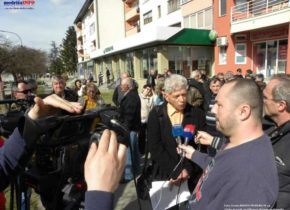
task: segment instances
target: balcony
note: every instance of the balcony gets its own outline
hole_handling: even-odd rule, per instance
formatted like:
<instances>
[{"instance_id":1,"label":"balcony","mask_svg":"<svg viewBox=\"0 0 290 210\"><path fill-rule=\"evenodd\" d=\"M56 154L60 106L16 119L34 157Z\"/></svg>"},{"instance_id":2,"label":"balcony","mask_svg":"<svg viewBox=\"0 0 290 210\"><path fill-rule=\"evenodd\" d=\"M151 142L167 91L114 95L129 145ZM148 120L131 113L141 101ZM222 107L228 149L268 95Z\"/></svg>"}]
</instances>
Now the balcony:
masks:
<instances>
[{"instance_id":1,"label":"balcony","mask_svg":"<svg viewBox=\"0 0 290 210\"><path fill-rule=\"evenodd\" d=\"M140 19L139 8L138 6L137 6L133 8L128 12L126 14L126 21L135 21Z\"/></svg>"},{"instance_id":2,"label":"balcony","mask_svg":"<svg viewBox=\"0 0 290 210\"><path fill-rule=\"evenodd\" d=\"M124 2L127 4L131 4L135 1L137 0L125 0Z\"/></svg>"},{"instance_id":3,"label":"balcony","mask_svg":"<svg viewBox=\"0 0 290 210\"><path fill-rule=\"evenodd\" d=\"M245 3L232 7L231 12L231 33L234 33L262 28L271 26L290 22L290 14L289 16L290 8L288 0L252 0Z\"/></svg>"},{"instance_id":4,"label":"balcony","mask_svg":"<svg viewBox=\"0 0 290 210\"><path fill-rule=\"evenodd\" d=\"M78 39L82 37L82 31L77 31L77 33L76 34Z\"/></svg>"},{"instance_id":5,"label":"balcony","mask_svg":"<svg viewBox=\"0 0 290 210\"><path fill-rule=\"evenodd\" d=\"M83 49L83 45L79 44L77 46L77 50L80 51L84 50Z\"/></svg>"},{"instance_id":6,"label":"balcony","mask_svg":"<svg viewBox=\"0 0 290 210\"><path fill-rule=\"evenodd\" d=\"M140 32L140 27L138 26L134 26L136 27L133 27L127 30L126 33L126 37L137 33Z\"/></svg>"}]
</instances>

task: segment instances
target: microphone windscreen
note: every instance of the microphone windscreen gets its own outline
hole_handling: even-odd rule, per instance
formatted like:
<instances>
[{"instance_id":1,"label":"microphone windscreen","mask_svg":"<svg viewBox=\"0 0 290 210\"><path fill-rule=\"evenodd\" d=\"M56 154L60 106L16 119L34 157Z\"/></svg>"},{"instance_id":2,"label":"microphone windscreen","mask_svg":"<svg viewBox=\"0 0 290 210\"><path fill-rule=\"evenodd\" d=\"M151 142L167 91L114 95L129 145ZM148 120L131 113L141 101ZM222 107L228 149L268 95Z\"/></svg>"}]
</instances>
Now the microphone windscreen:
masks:
<instances>
[{"instance_id":1,"label":"microphone windscreen","mask_svg":"<svg viewBox=\"0 0 290 210\"><path fill-rule=\"evenodd\" d=\"M185 126L183 132L184 139L185 138L192 139L193 137L193 135L195 131L195 125L189 124Z\"/></svg>"},{"instance_id":2,"label":"microphone windscreen","mask_svg":"<svg viewBox=\"0 0 290 210\"><path fill-rule=\"evenodd\" d=\"M177 124L173 125L172 129L172 133L173 137L183 136L183 129L181 124Z\"/></svg>"}]
</instances>

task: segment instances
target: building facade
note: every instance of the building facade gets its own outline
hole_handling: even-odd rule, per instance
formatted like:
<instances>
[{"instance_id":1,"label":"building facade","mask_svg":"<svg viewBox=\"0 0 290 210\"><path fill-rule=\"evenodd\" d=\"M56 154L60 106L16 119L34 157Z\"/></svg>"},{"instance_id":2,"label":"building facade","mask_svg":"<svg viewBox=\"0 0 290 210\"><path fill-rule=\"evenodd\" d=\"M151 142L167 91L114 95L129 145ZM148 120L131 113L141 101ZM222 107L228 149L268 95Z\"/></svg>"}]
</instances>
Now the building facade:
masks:
<instances>
[{"instance_id":1,"label":"building facade","mask_svg":"<svg viewBox=\"0 0 290 210\"><path fill-rule=\"evenodd\" d=\"M290 17L290 8L288 0L214 0L214 28L217 32L218 36L215 47L215 72L235 71L240 67L245 75L246 69L250 69L257 73L262 73L265 77L269 77L274 74L281 73L290 73L289 55L290 47L288 43L290 35L289 31Z\"/></svg>"},{"instance_id":2,"label":"building facade","mask_svg":"<svg viewBox=\"0 0 290 210\"><path fill-rule=\"evenodd\" d=\"M77 35L78 68L78 72L81 78L87 78L91 75L97 77L95 69L96 68L96 64L93 59L96 55L97 51L98 50L107 46L111 43L123 39L125 36L125 29L123 25L119 24L111 24L115 21L120 22L118 21L124 22L124 5L122 1L110 0L103 1L99 0L86 0L84 4L76 18L74 22Z\"/></svg>"},{"instance_id":3,"label":"building facade","mask_svg":"<svg viewBox=\"0 0 290 210\"><path fill-rule=\"evenodd\" d=\"M155 70L159 73L163 73L168 69L188 77L193 69L203 69L210 74L212 70L214 59L213 43L209 38L209 33L212 28L213 16L211 1L205 0L193 0L189 1L171 0L126 0L118 2L122 2L123 18L115 19L110 18L111 25L117 26L118 25L124 27L124 35L123 39L116 39L106 43L101 41L96 50L91 54L89 62L94 63L94 70L96 74L103 73L108 68L111 72L111 80L116 80L123 71L129 72L136 80L142 84L146 79L150 70ZM99 28L95 31L102 31L106 25L102 26L98 24ZM196 24L193 24L193 16L196 15ZM197 2L201 2L197 8L193 6ZM99 23L101 19L97 17ZM75 22L77 28L78 21ZM102 2L106 4L107 0Z\"/></svg>"}]
</instances>

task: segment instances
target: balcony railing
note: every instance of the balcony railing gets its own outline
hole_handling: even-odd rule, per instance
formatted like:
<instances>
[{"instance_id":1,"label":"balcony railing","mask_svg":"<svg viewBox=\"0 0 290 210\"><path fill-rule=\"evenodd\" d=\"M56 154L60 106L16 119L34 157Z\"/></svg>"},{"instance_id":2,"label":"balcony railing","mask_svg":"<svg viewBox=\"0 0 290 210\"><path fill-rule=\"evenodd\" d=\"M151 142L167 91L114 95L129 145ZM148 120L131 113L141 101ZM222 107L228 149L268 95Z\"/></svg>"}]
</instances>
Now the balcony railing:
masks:
<instances>
[{"instance_id":1,"label":"balcony railing","mask_svg":"<svg viewBox=\"0 0 290 210\"><path fill-rule=\"evenodd\" d=\"M232 22L233 22L254 17L274 12L285 9L289 7L290 7L289 2L289 0L252 0L245 3L232 7L231 12L231 18Z\"/></svg>"}]
</instances>

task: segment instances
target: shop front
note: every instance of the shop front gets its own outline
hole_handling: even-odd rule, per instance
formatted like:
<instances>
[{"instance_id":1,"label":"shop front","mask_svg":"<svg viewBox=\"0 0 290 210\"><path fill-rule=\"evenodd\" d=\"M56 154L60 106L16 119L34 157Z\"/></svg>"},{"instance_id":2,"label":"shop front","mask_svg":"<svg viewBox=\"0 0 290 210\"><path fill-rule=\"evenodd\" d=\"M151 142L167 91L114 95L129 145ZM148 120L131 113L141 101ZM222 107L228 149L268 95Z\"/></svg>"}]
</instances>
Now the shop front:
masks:
<instances>
[{"instance_id":1,"label":"shop front","mask_svg":"<svg viewBox=\"0 0 290 210\"><path fill-rule=\"evenodd\" d=\"M253 47L253 70L257 73L262 73L265 77L269 77L275 74L287 73L287 64L288 42L288 26L284 26L286 27L273 28L251 32L251 39Z\"/></svg>"},{"instance_id":2,"label":"shop front","mask_svg":"<svg viewBox=\"0 0 290 210\"><path fill-rule=\"evenodd\" d=\"M96 66L96 71L104 71L104 67L109 68L112 73L113 78L118 79L121 72L127 72L138 81L142 85L146 80L151 70L154 70L161 74L162 74L169 69L176 73L189 77L191 71L196 69L205 70L209 75L211 72L213 61L213 44L209 39L209 30L185 29L170 27L169 28L156 30L156 33L140 33L127 39L117 43L103 50L99 50L94 59Z\"/></svg>"}]
</instances>

